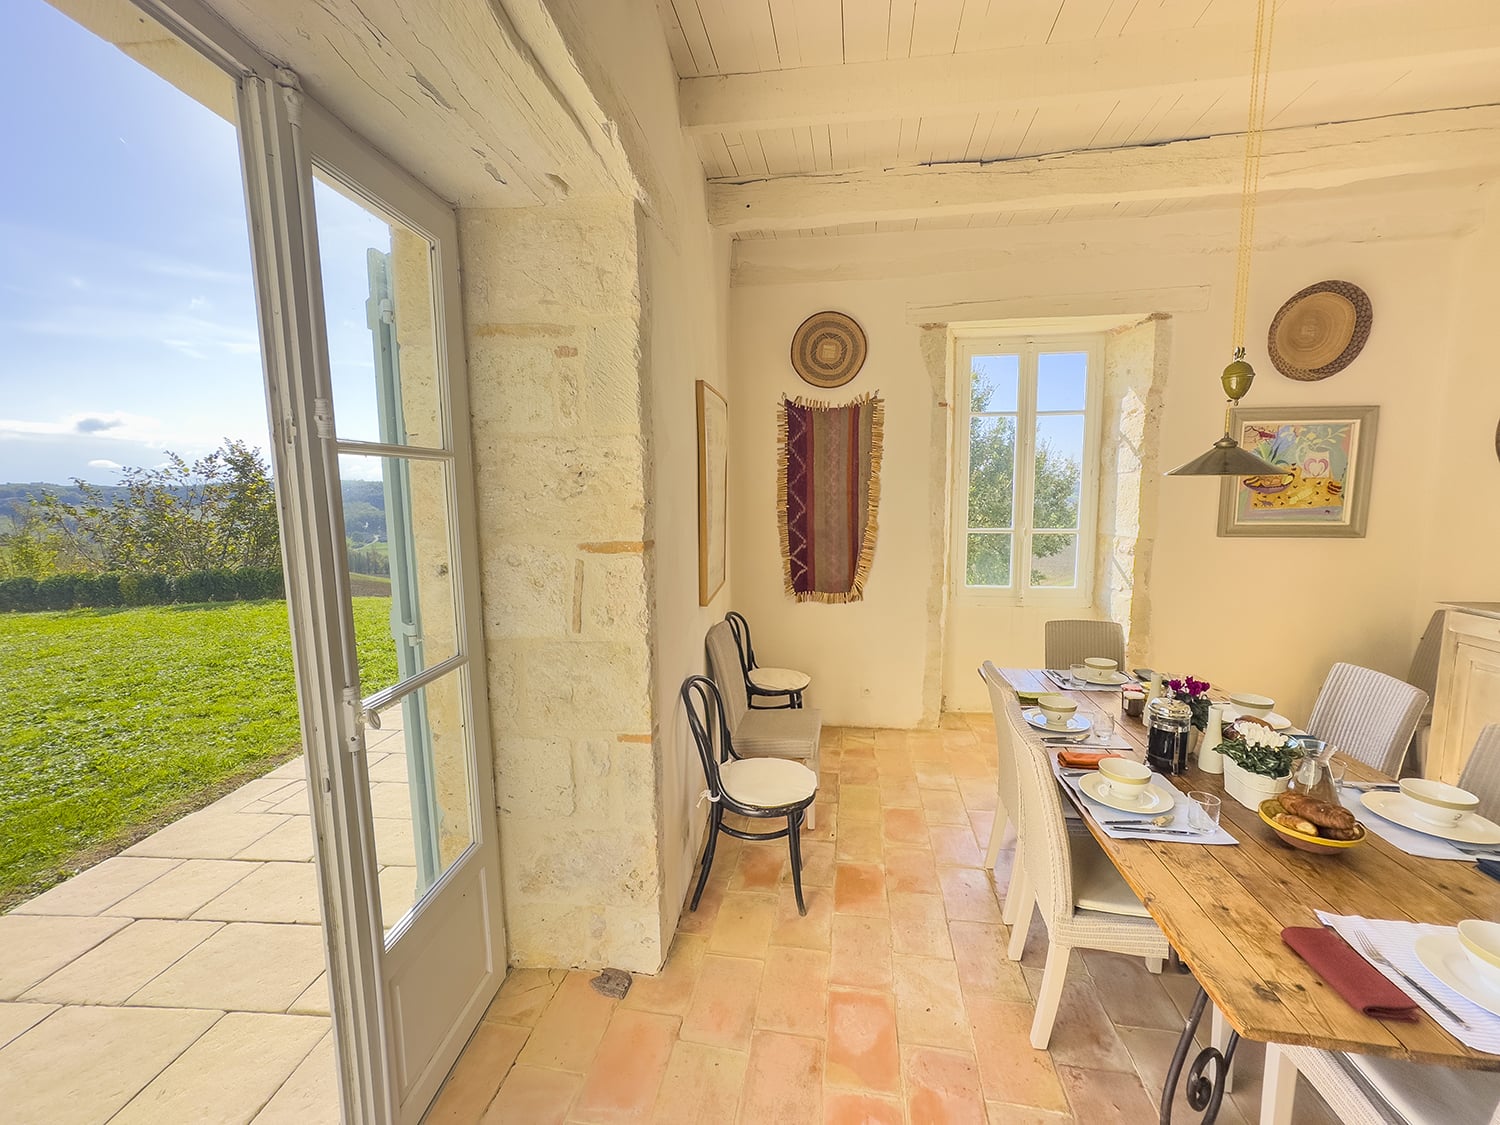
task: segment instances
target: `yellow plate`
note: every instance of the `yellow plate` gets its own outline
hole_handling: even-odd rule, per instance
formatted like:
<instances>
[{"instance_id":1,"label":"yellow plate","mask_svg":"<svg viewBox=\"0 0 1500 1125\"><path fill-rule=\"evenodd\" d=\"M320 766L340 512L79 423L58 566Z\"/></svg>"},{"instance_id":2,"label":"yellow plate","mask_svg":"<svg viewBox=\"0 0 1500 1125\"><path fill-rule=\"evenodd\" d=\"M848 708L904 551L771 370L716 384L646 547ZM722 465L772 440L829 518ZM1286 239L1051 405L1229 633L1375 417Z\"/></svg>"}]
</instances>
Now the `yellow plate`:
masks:
<instances>
[{"instance_id":1,"label":"yellow plate","mask_svg":"<svg viewBox=\"0 0 1500 1125\"><path fill-rule=\"evenodd\" d=\"M1273 798L1260 803L1258 811L1260 818L1292 847L1315 853L1333 853L1356 846L1364 842L1367 834L1363 824L1355 820L1359 835L1353 840L1339 840L1303 833L1276 822L1273 817L1284 811L1278 799Z\"/></svg>"}]
</instances>

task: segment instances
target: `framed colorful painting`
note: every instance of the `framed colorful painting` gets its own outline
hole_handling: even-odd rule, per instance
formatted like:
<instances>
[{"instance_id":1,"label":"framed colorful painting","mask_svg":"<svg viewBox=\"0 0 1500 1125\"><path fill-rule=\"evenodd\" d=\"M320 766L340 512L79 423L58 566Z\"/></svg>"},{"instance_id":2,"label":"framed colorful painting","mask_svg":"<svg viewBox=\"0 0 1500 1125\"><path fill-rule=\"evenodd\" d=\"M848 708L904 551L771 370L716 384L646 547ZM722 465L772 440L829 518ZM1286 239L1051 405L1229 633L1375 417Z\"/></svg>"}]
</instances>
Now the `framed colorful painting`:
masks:
<instances>
[{"instance_id":1,"label":"framed colorful painting","mask_svg":"<svg viewBox=\"0 0 1500 1125\"><path fill-rule=\"evenodd\" d=\"M1285 475L1222 479L1218 534L1222 536L1298 537L1363 537L1368 515L1373 456L1379 410L1377 406L1301 408L1270 407L1238 408L1231 412L1231 432L1243 447L1271 463L1288 468Z\"/></svg>"}]
</instances>

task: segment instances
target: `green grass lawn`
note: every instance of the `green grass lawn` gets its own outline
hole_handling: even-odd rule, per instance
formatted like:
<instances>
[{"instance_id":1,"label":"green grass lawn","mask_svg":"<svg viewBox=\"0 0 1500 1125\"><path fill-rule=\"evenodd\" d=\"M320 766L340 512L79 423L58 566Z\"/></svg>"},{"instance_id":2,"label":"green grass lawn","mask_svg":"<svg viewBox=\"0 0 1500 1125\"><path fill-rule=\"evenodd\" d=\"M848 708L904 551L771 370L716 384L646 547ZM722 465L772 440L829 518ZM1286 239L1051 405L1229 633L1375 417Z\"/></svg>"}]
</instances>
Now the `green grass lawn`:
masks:
<instances>
[{"instance_id":1,"label":"green grass lawn","mask_svg":"<svg viewBox=\"0 0 1500 1125\"><path fill-rule=\"evenodd\" d=\"M0 870L0 910L14 905L87 865L297 753L300 735L286 604L282 600L49 613L0 614ZM354 599L365 692L395 681L395 655L388 630L389 599L371 597Z\"/></svg>"}]
</instances>

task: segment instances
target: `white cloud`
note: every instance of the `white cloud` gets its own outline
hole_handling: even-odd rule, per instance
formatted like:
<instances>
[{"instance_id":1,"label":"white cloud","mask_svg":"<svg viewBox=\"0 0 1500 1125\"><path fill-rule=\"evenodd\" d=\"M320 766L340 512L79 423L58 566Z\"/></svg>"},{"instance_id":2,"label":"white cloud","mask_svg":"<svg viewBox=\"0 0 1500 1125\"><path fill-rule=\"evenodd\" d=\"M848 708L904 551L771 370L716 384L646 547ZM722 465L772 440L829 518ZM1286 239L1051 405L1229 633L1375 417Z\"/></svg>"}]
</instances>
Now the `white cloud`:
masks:
<instances>
[{"instance_id":1,"label":"white cloud","mask_svg":"<svg viewBox=\"0 0 1500 1125\"><path fill-rule=\"evenodd\" d=\"M95 459L87 462L88 467L93 468L117 471L124 467L118 463L107 459Z\"/></svg>"},{"instance_id":2,"label":"white cloud","mask_svg":"<svg viewBox=\"0 0 1500 1125\"><path fill-rule=\"evenodd\" d=\"M0 418L0 437L42 437L68 435L86 435L92 439L107 441L124 441L160 448L163 426L158 418L115 411L94 411L73 414L54 420L10 419Z\"/></svg>"}]
</instances>

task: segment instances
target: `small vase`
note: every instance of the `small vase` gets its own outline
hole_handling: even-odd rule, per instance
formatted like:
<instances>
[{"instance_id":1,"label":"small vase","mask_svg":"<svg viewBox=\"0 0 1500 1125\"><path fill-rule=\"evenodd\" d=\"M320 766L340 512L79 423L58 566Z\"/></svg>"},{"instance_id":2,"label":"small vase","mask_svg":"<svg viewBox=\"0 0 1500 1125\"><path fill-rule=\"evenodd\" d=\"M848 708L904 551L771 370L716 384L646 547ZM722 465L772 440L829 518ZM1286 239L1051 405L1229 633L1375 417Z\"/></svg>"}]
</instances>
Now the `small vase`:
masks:
<instances>
[{"instance_id":1,"label":"small vase","mask_svg":"<svg viewBox=\"0 0 1500 1125\"><path fill-rule=\"evenodd\" d=\"M1224 791L1247 809L1257 810L1261 802L1275 797L1287 788L1289 777L1271 778L1245 770L1230 758L1224 757Z\"/></svg>"},{"instance_id":2,"label":"small vase","mask_svg":"<svg viewBox=\"0 0 1500 1125\"><path fill-rule=\"evenodd\" d=\"M1196 758L1199 754L1200 747L1202 743L1204 732L1195 726L1190 728L1189 737L1188 753L1190 758Z\"/></svg>"},{"instance_id":3,"label":"small vase","mask_svg":"<svg viewBox=\"0 0 1500 1125\"><path fill-rule=\"evenodd\" d=\"M1205 737L1197 755L1197 764L1200 771L1211 774L1221 774L1225 772L1225 757L1216 744L1210 745Z\"/></svg>"}]
</instances>

